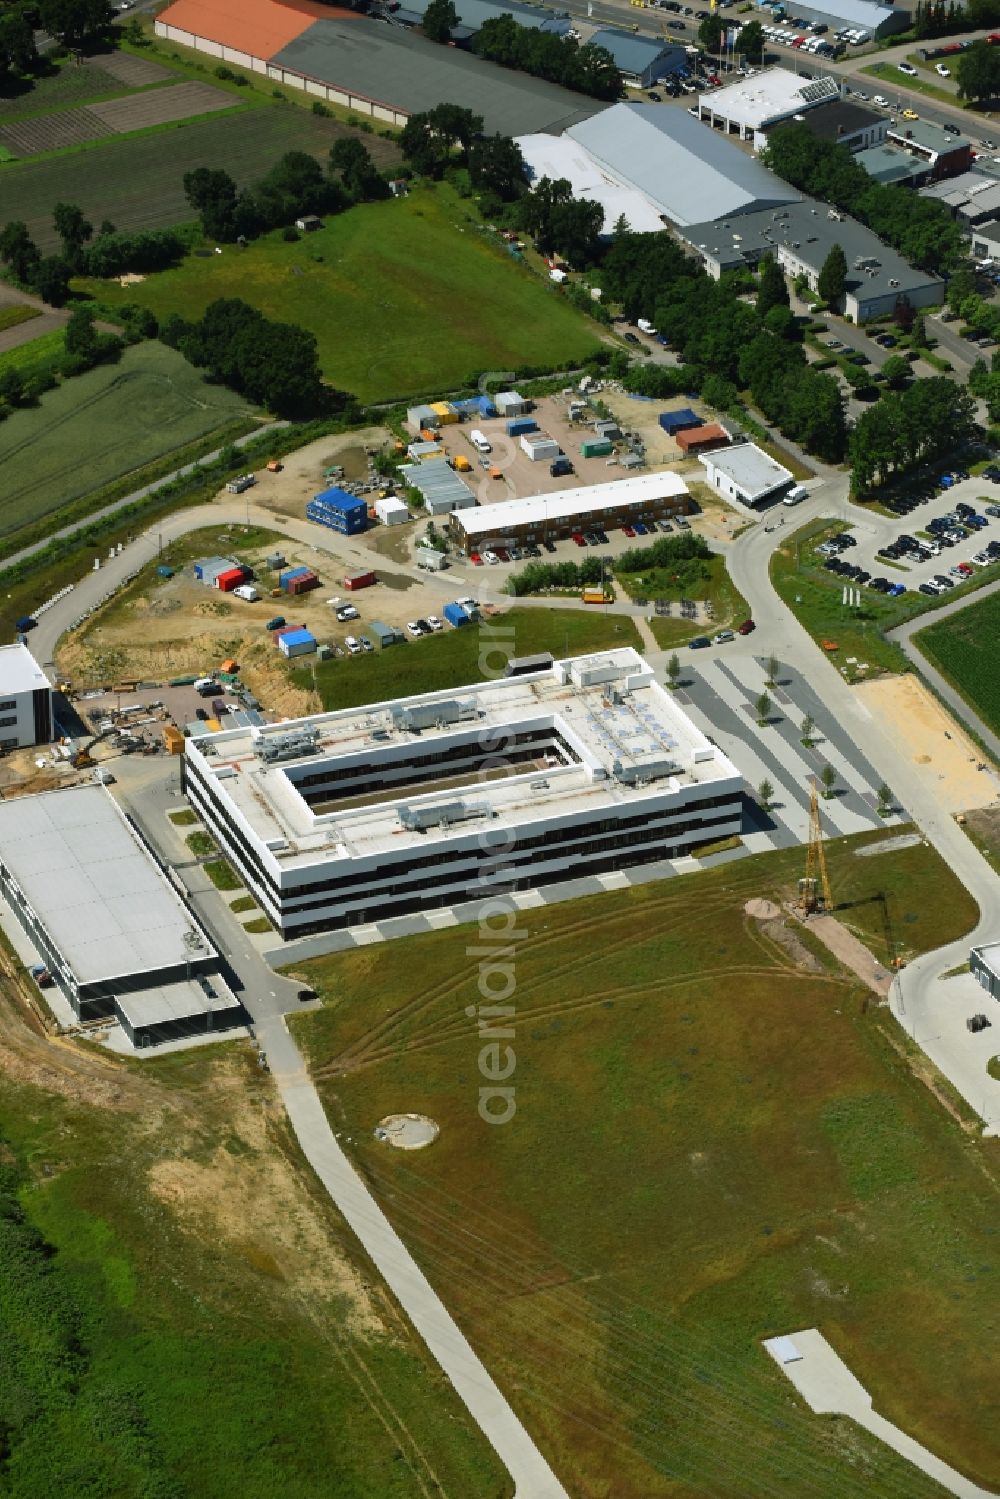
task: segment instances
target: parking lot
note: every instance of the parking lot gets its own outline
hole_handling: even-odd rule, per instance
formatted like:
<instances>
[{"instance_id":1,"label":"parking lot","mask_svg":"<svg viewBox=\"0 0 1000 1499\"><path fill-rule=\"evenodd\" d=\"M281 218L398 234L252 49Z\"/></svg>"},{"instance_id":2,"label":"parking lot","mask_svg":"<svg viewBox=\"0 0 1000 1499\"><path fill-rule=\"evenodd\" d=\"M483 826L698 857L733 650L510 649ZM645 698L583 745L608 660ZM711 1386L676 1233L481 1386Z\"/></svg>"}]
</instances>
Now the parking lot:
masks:
<instances>
[{"instance_id":1,"label":"parking lot","mask_svg":"<svg viewBox=\"0 0 1000 1499\"><path fill-rule=\"evenodd\" d=\"M927 479L922 486L893 502L900 518L896 522L874 515L839 533L816 548L827 570L851 584L874 588L880 592L918 590L929 595L942 594L1000 560L1000 468L995 469L995 481L984 475L960 479L946 487ZM995 498L984 492L995 486Z\"/></svg>"}]
</instances>

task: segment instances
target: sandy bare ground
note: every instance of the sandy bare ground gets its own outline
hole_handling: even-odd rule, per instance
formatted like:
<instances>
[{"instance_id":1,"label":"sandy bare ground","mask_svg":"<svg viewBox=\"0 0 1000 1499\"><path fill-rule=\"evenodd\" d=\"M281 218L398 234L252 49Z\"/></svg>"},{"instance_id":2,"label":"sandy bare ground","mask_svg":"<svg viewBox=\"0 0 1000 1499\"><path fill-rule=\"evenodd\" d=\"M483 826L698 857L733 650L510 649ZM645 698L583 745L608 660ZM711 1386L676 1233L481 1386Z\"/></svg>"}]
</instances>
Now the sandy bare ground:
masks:
<instances>
[{"instance_id":1,"label":"sandy bare ground","mask_svg":"<svg viewBox=\"0 0 1000 1499\"><path fill-rule=\"evenodd\" d=\"M908 674L881 678L860 684L853 689L864 705L926 780L927 789L949 813L985 807L997 802L1000 788L992 772L976 770L982 762L978 749L947 711L916 676Z\"/></svg>"}]
</instances>

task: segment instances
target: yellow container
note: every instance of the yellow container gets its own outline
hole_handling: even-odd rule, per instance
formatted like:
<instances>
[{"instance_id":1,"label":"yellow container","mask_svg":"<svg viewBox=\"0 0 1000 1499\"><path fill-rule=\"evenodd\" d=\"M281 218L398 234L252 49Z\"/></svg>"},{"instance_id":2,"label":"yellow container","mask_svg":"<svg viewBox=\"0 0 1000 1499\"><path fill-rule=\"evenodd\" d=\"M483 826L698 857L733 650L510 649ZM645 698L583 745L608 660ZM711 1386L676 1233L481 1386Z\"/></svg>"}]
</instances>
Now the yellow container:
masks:
<instances>
[{"instance_id":1,"label":"yellow container","mask_svg":"<svg viewBox=\"0 0 1000 1499\"><path fill-rule=\"evenodd\" d=\"M184 750L184 735L176 726L167 724L163 730L163 741L168 754L182 754Z\"/></svg>"},{"instance_id":2,"label":"yellow container","mask_svg":"<svg viewBox=\"0 0 1000 1499\"><path fill-rule=\"evenodd\" d=\"M449 402L433 403L431 408L439 418L442 424L458 423L459 419L459 414L455 408Z\"/></svg>"},{"instance_id":3,"label":"yellow container","mask_svg":"<svg viewBox=\"0 0 1000 1499\"><path fill-rule=\"evenodd\" d=\"M221 732L221 724L219 720L215 718L210 718L206 720L206 727L210 733L215 733Z\"/></svg>"},{"instance_id":4,"label":"yellow container","mask_svg":"<svg viewBox=\"0 0 1000 1499\"><path fill-rule=\"evenodd\" d=\"M468 458L462 455L457 455L454 460L454 467L456 471L463 472L471 471L472 466Z\"/></svg>"}]
</instances>

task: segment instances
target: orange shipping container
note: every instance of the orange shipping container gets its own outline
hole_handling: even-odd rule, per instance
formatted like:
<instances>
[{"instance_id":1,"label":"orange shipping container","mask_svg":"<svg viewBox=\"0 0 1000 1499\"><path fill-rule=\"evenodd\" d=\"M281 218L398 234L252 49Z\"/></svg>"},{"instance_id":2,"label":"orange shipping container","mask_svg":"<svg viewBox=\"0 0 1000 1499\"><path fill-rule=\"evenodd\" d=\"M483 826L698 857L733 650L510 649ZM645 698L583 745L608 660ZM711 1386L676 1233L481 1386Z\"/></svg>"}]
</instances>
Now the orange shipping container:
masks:
<instances>
[{"instance_id":1,"label":"orange shipping container","mask_svg":"<svg viewBox=\"0 0 1000 1499\"><path fill-rule=\"evenodd\" d=\"M164 746L169 754L182 754L184 750L184 734L176 726L167 724L163 730L163 736Z\"/></svg>"}]
</instances>

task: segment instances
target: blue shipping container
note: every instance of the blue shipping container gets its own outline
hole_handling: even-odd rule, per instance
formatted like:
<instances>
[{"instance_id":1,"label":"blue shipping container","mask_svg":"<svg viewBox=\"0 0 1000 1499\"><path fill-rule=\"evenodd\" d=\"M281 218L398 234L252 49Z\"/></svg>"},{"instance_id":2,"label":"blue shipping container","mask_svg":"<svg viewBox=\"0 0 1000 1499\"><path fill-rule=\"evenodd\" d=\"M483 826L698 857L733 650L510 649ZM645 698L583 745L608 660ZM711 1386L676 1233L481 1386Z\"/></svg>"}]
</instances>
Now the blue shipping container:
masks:
<instances>
[{"instance_id":1,"label":"blue shipping container","mask_svg":"<svg viewBox=\"0 0 1000 1499\"><path fill-rule=\"evenodd\" d=\"M470 623L470 617L462 605L455 602L445 605L442 612L446 620L455 627L460 627Z\"/></svg>"},{"instance_id":2,"label":"blue shipping container","mask_svg":"<svg viewBox=\"0 0 1000 1499\"><path fill-rule=\"evenodd\" d=\"M506 434L512 437L537 431L537 422L531 417L519 417L508 420L506 424Z\"/></svg>"},{"instance_id":3,"label":"blue shipping container","mask_svg":"<svg viewBox=\"0 0 1000 1499\"><path fill-rule=\"evenodd\" d=\"M364 531L367 526L367 503L364 499L334 487L322 492L307 504L306 517L345 534L354 534Z\"/></svg>"}]
</instances>

